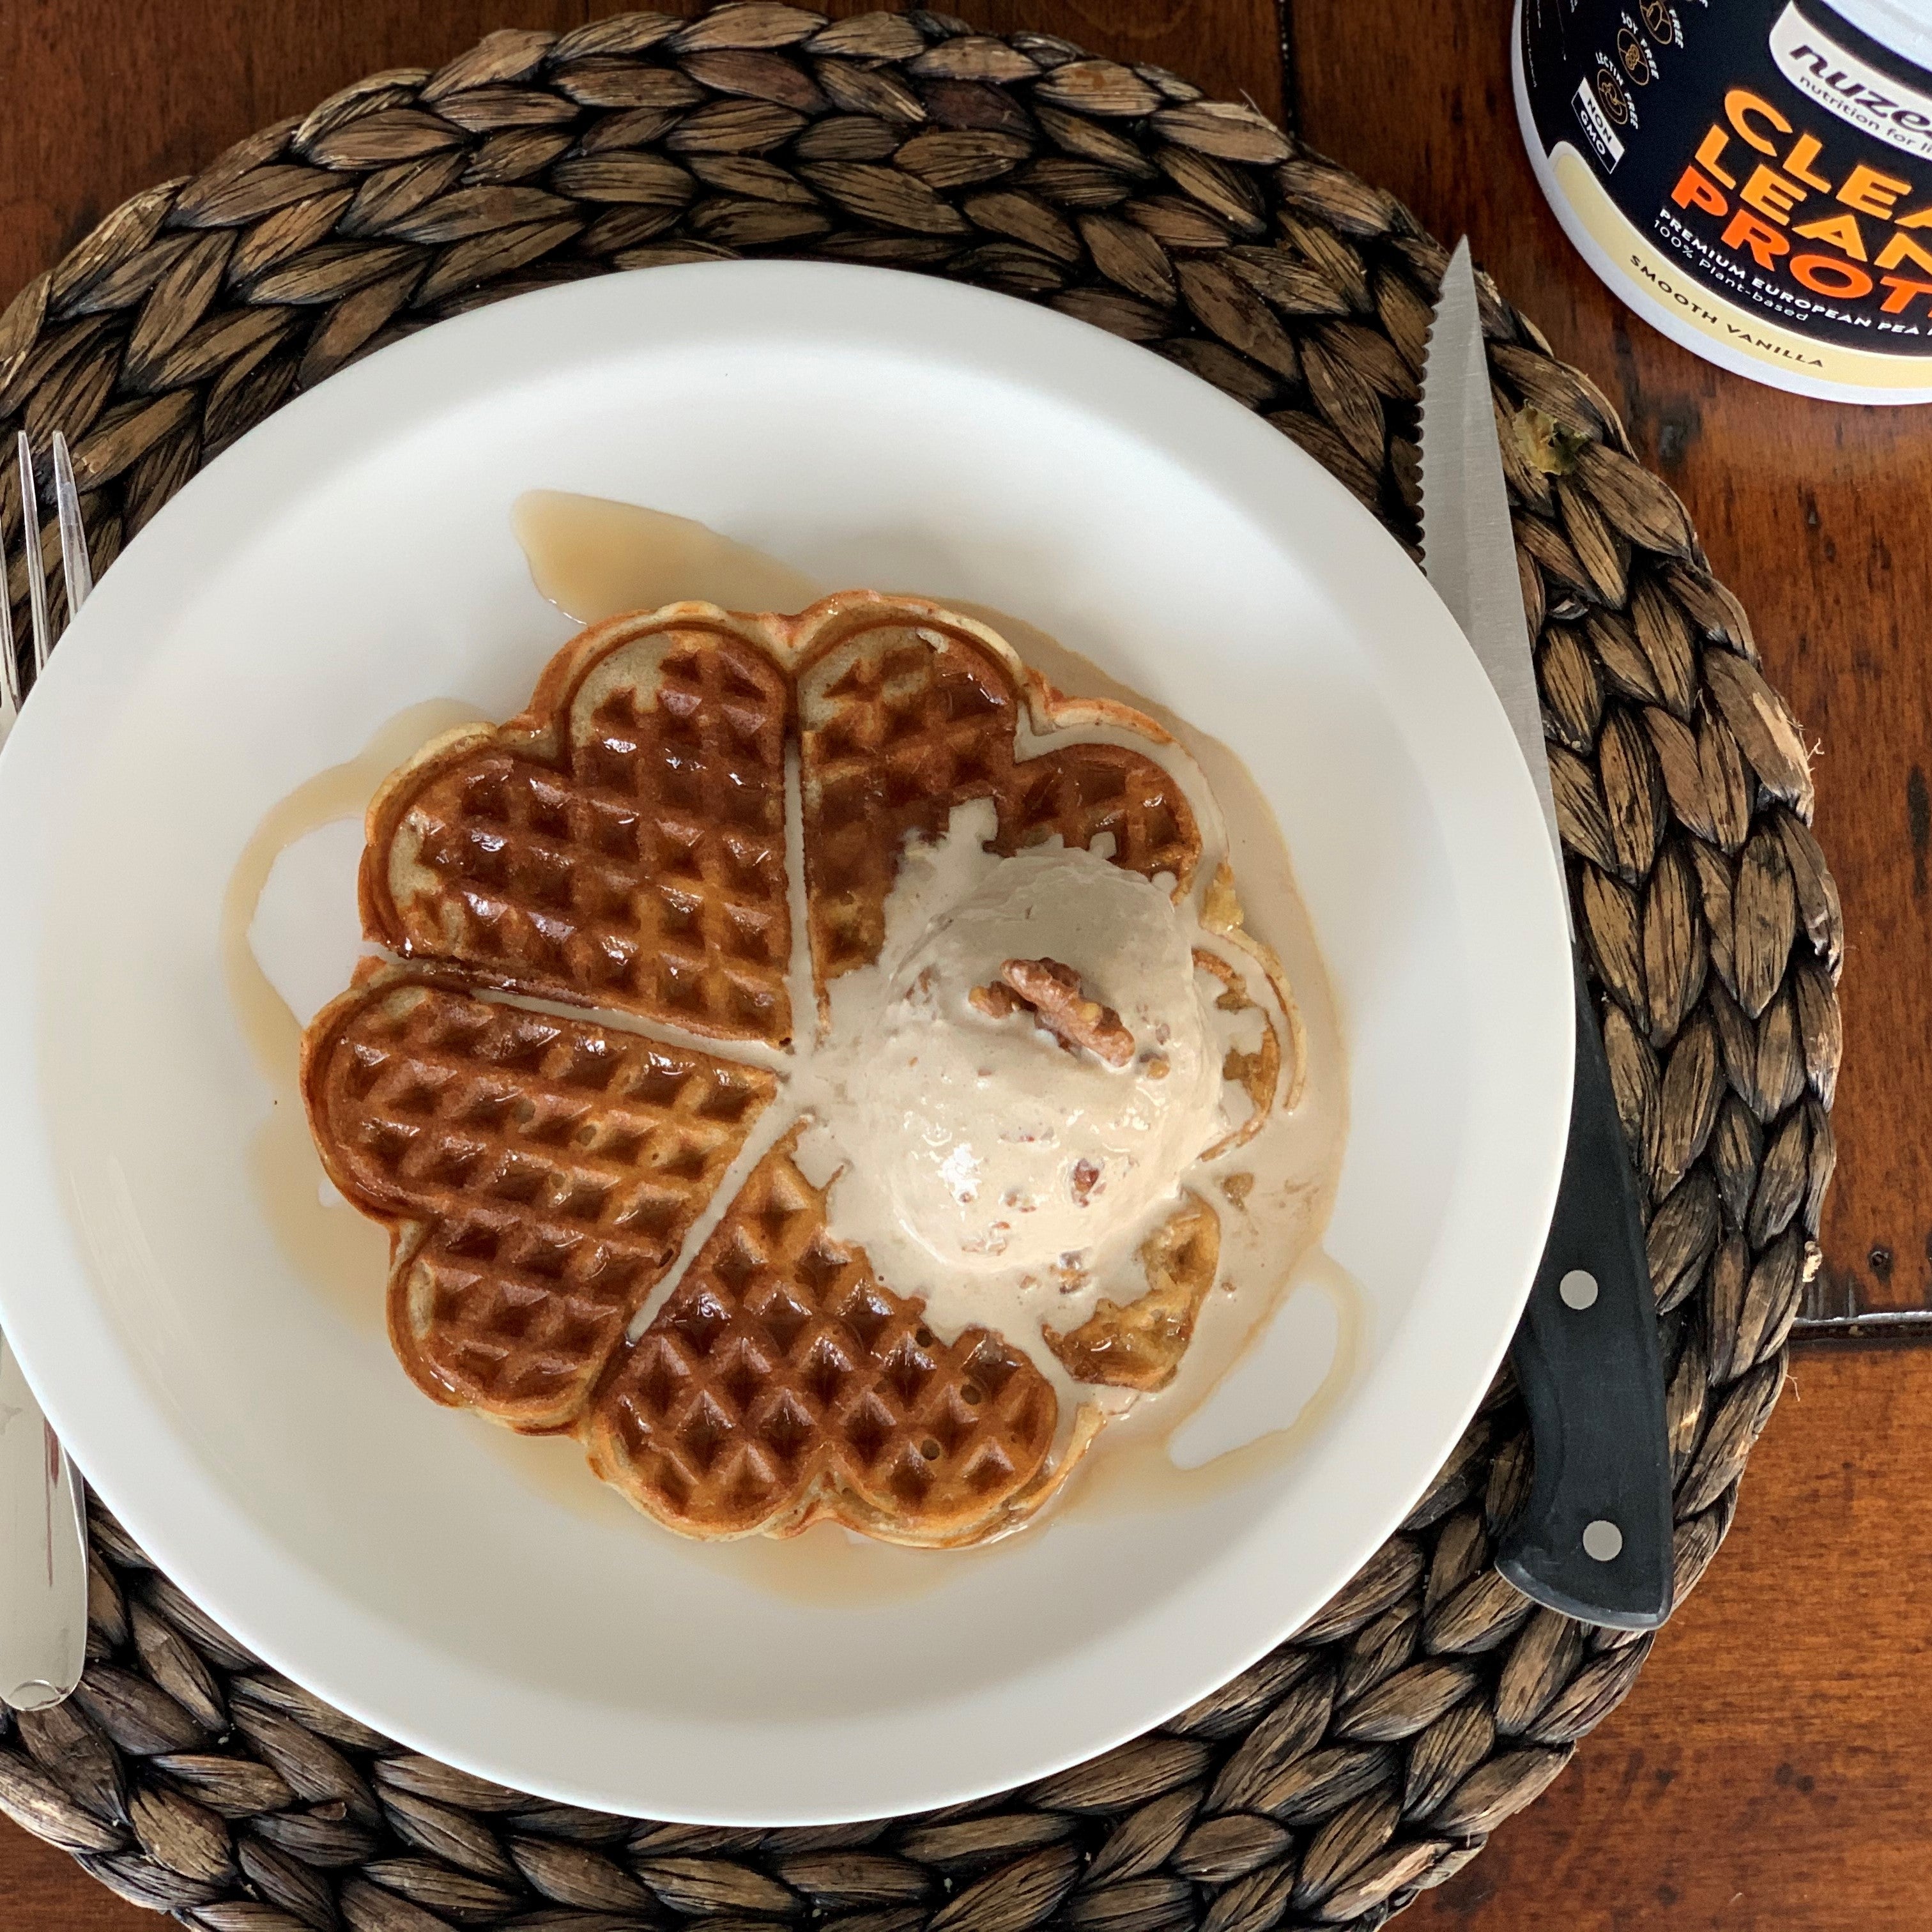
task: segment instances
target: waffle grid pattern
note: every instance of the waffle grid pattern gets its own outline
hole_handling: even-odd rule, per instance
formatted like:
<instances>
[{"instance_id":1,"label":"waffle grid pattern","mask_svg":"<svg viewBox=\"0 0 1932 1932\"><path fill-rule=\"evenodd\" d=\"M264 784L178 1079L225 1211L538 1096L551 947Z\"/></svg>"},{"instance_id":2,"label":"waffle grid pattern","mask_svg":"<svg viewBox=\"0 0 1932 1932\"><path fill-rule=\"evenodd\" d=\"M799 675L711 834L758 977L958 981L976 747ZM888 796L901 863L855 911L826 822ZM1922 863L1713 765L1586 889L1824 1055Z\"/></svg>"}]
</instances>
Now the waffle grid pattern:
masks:
<instances>
[{"instance_id":1,"label":"waffle grid pattern","mask_svg":"<svg viewBox=\"0 0 1932 1932\"><path fill-rule=\"evenodd\" d=\"M789 1037L790 915L783 871L784 742L790 694L778 669L756 650L720 633L682 634L638 678L611 680L568 714L568 751L562 771L491 744L436 763L395 822L415 856L410 886L381 900L372 935L412 955L461 958L517 989L630 1011L718 1036L781 1042Z\"/></svg>"},{"instance_id":2,"label":"waffle grid pattern","mask_svg":"<svg viewBox=\"0 0 1932 1932\"><path fill-rule=\"evenodd\" d=\"M1115 862L1150 877L1171 872L1184 886L1190 880L1202 848L1192 812L1173 777L1146 754L1105 743L1081 744L1018 761L1014 754L1020 694L1009 670L976 643L934 631L888 625L842 644L801 676L799 696L814 958L823 980L871 962L884 942L885 908L905 840L938 837L956 805L990 797L998 810L998 849L1009 854L1058 836L1068 847L1088 847L1102 836L1112 839Z\"/></svg>"},{"instance_id":3,"label":"waffle grid pattern","mask_svg":"<svg viewBox=\"0 0 1932 1932\"><path fill-rule=\"evenodd\" d=\"M310 1089L334 1179L354 1202L409 1228L392 1280L391 1333L412 1378L440 1401L472 1406L522 1428L561 1428L573 1422L639 1304L669 1266L777 1086L772 1076L687 1049L661 1046L587 1022L550 1018L417 982L350 994L321 1022Z\"/></svg>"},{"instance_id":4,"label":"waffle grid pattern","mask_svg":"<svg viewBox=\"0 0 1932 1932\"><path fill-rule=\"evenodd\" d=\"M1053 1444L1058 1404L1036 1368L992 1334L970 1329L949 1345L922 1326L918 1308L885 1288L860 1254L830 1234L824 1198L782 1143L766 1156L683 1281L599 1396L591 1436L592 1460L665 1520L735 1534L798 1519L797 1502L825 1477L880 1526L905 1516L932 1542L1021 1490L1041 1468Z\"/></svg>"}]
</instances>

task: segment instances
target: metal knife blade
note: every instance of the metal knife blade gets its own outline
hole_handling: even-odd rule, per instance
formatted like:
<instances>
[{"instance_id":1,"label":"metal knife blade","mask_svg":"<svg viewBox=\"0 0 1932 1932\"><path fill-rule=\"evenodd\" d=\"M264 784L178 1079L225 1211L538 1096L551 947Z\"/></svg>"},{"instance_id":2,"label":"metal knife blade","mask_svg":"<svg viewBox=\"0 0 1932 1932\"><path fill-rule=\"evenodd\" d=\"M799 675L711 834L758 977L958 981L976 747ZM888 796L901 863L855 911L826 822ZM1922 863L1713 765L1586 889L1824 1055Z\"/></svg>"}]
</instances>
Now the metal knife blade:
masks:
<instances>
[{"instance_id":1,"label":"metal knife blade","mask_svg":"<svg viewBox=\"0 0 1932 1932\"><path fill-rule=\"evenodd\" d=\"M87 1559L79 1480L26 1382L11 1347L0 1340L0 1699L16 1708L40 1708L62 1701L79 1682L85 1664L87 1624Z\"/></svg>"},{"instance_id":2,"label":"metal knife blade","mask_svg":"<svg viewBox=\"0 0 1932 1932\"><path fill-rule=\"evenodd\" d=\"M1506 488L1468 244L1465 238L1451 257L1426 348L1420 437L1422 520L1426 574L1468 639L1498 698L1523 753L1561 867L1562 848L1554 807L1534 660L1526 624Z\"/></svg>"},{"instance_id":3,"label":"metal knife blade","mask_svg":"<svg viewBox=\"0 0 1932 1932\"><path fill-rule=\"evenodd\" d=\"M1642 1629L1660 1624L1671 1606L1672 1546L1670 1484L1655 1313L1640 1201L1605 1059L1596 1006L1577 956L1575 1081L1568 1146L1549 1238L1511 1352L1530 1418L1534 1465L1529 1498L1498 1541L1498 1568L1533 1599L1587 1622ZM1462 630L1498 694L1525 758L1561 867L1562 862L1531 639L1527 632L1477 290L1466 238L1450 259L1426 349L1420 438L1425 573Z\"/></svg>"}]
</instances>

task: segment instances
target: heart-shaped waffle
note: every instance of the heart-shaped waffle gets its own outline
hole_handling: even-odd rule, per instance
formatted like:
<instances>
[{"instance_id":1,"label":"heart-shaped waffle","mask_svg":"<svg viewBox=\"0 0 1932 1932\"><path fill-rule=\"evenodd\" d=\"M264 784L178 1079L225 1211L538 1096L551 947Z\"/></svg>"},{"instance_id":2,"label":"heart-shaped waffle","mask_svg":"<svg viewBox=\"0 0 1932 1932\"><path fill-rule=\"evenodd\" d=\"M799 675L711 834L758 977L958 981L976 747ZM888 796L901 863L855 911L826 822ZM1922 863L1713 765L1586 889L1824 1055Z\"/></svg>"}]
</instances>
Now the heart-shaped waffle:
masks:
<instances>
[{"instance_id":1,"label":"heart-shaped waffle","mask_svg":"<svg viewBox=\"0 0 1932 1932\"><path fill-rule=\"evenodd\" d=\"M481 982L638 1014L718 1038L782 1042L790 1038L790 916L784 870L784 754L790 701L789 681L764 626L686 606L593 628L551 661L525 713L500 728L466 728L432 744L392 777L371 804L360 892L365 936L400 955L462 962Z\"/></svg>"},{"instance_id":2,"label":"heart-shaped waffle","mask_svg":"<svg viewBox=\"0 0 1932 1932\"><path fill-rule=\"evenodd\" d=\"M1147 1292L1044 1342L1047 1354L980 1327L942 1338L832 1225L826 1196L794 1158L804 1117L785 1102L787 1057L815 1050L798 988L808 986L826 1026L831 981L879 958L887 904L905 844L944 835L956 806L990 799L1002 854L1058 838L1188 893L1222 856L1204 843L1202 800L1172 766L1167 735L1123 706L1060 700L990 631L922 601L849 592L785 618L686 604L592 627L557 654L518 719L436 741L388 779L370 806L360 889L366 936L393 953L316 1018L304 1040L304 1094L325 1166L346 1198L391 1228L390 1333L407 1372L431 1396L526 1431L574 1431L600 1474L668 1527L699 1537L790 1533L826 1517L884 1539L927 1546L981 1540L1024 1520L1064 1479L1101 1423L1094 1402L1064 1405L1047 1373L1144 1390L1170 1376L1215 1272L1215 1213L1192 1194L1142 1246ZM1260 1118L1280 1099L1282 1038L1270 1021L1263 1052L1228 1064ZM1216 872L1203 916L1252 967L1256 950L1209 907L1232 898ZM596 1011L534 1010L529 995ZM1232 988L1241 970L1203 958Z\"/></svg>"},{"instance_id":3,"label":"heart-shaped waffle","mask_svg":"<svg viewBox=\"0 0 1932 1932\"><path fill-rule=\"evenodd\" d=\"M375 974L320 1012L304 1040L303 1088L317 1144L332 1180L349 1199L392 1230L389 1332L412 1378L440 1402L476 1408L526 1431L572 1426L634 1312L665 1272L778 1087L772 1074L580 1019L558 1018L494 1003L394 968Z\"/></svg>"},{"instance_id":4,"label":"heart-shaped waffle","mask_svg":"<svg viewBox=\"0 0 1932 1932\"><path fill-rule=\"evenodd\" d=\"M1008 854L1058 836L1070 848L1111 838L1114 862L1148 876L1172 875L1178 892L1190 884L1202 855L1202 836L1184 787L1142 748L1092 736L1022 756L1028 721L1022 666L1000 640L955 616L883 600L844 610L814 631L803 652L797 680L808 896L815 972L819 986L877 958L885 936L885 908L906 842L939 838L956 806L981 798L994 800L998 819L995 849ZM1152 722L1115 705L1078 706L1088 728L1121 728L1145 744L1168 742Z\"/></svg>"},{"instance_id":5,"label":"heart-shaped waffle","mask_svg":"<svg viewBox=\"0 0 1932 1932\"><path fill-rule=\"evenodd\" d=\"M796 1131L761 1161L664 1308L599 1390L586 1436L593 1467L671 1527L707 1535L790 1532L829 1516L896 1540L943 1544L980 1538L1032 1508L1069 1460L1046 1474L1058 1412L1054 1390L1026 1357L982 1328L943 1342L921 1320L921 1306L883 1286L861 1251L836 1239L827 1225L824 1190L813 1186L794 1161Z\"/></svg>"}]
</instances>

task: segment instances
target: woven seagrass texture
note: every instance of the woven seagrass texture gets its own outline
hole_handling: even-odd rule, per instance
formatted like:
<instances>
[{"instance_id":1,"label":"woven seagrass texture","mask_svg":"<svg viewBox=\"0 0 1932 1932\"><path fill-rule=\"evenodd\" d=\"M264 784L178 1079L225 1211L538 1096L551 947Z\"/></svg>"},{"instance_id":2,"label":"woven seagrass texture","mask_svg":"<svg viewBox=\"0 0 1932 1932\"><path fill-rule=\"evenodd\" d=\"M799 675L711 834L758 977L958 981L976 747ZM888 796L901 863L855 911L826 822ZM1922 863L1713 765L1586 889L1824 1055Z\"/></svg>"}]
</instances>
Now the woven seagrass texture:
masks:
<instances>
[{"instance_id":1,"label":"woven seagrass texture","mask_svg":"<svg viewBox=\"0 0 1932 1932\"><path fill-rule=\"evenodd\" d=\"M742 254L794 254L938 272L1038 300L1145 344L1264 413L1412 543L1416 382L1444 252L1390 197L1303 148L1248 107L1210 102L1169 73L1118 65L1040 35L995 39L924 11L843 21L755 3L686 21L638 14L565 34L499 33L439 71L378 75L128 203L0 316L0 428L72 437L98 570L197 467L293 393L396 337L518 290L620 268ZM1630 1688L1652 1639L1588 1628L1529 1604L1491 1568L1492 1539L1526 1490L1528 1445L1506 1377L1406 1524L1293 1642L1160 1732L1042 1784L942 1814L824 1831L710 1831L606 1818L515 1796L404 1753L262 1668L187 1602L100 1510L93 1515L92 1666L68 1706L9 1718L0 1745L0 1806L125 1894L214 1932L418 1932L467 1924L590 1932L706 1919L720 1932L812 1922L842 1932L1141 1932L1315 1924L1369 1928L1468 1861ZM1668 1380L1681 1600L1723 1540L1748 1453L1775 1402L1832 1162L1840 914L1816 842L1804 746L1671 491L1640 464L1605 398L1486 286L1485 324L1578 920L1603 990L1605 1041L1646 1202ZM10 476L0 490L10 554L21 512Z\"/></svg>"}]
</instances>

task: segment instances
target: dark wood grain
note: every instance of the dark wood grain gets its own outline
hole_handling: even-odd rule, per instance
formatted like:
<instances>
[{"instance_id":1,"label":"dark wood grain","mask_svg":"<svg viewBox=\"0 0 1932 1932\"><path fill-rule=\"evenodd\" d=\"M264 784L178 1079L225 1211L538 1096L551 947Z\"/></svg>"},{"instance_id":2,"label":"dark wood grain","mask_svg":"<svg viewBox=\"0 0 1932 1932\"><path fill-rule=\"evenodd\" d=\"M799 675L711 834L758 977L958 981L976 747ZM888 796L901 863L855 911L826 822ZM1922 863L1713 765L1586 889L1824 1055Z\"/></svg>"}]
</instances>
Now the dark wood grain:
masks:
<instances>
[{"instance_id":1,"label":"dark wood grain","mask_svg":"<svg viewBox=\"0 0 1932 1932\"><path fill-rule=\"evenodd\" d=\"M1541 204L1522 158L1509 101L1502 0L1444 0L1426 10L1388 0L1295 0L1299 109L1307 138L1403 196L1438 233L1472 232L1480 256L1564 355L1592 371L1626 413L1641 449L1684 496L1718 571L1752 610L1768 668L1821 745L1820 831L1840 877L1852 934L1846 980L1846 1065L1837 1118L1844 1160L1826 1228L1828 1268L1875 1304L1932 1301L1932 1216L1916 1142L1932 1008L1927 973L1932 675L1916 633L1932 564L1916 543L1932 418L1798 402L1708 369L1627 315L1581 267ZM1737 1526L1720 1562L1660 1644L1634 1696L1582 1748L1572 1770L1455 1881L1418 1904L1405 1926L1599 1929L1773 1924L1803 1932L1923 1922L1923 1825L1932 1779L1921 1761L1932 1645L1915 1586L1932 1559L1932 1394L1922 1354L1835 1346L1801 1356L1790 1396L1752 1462ZM500 25L572 26L616 8L538 0L71 0L0 5L0 61L10 110L0 118L0 298L58 255L126 194L201 164L231 142L376 68L435 64ZM1282 68L1270 0L953 0L992 28L1032 26L1184 72L1210 89L1280 111ZM0 1924L28 1932L151 1925L56 1852L0 1822Z\"/></svg>"},{"instance_id":2,"label":"dark wood grain","mask_svg":"<svg viewBox=\"0 0 1932 1932\"><path fill-rule=\"evenodd\" d=\"M120 1899L91 1878L68 1856L6 1820L0 1818L0 1922L15 1932L157 1932L160 1922L153 1914Z\"/></svg>"}]
</instances>

